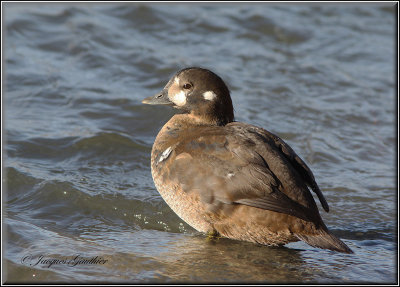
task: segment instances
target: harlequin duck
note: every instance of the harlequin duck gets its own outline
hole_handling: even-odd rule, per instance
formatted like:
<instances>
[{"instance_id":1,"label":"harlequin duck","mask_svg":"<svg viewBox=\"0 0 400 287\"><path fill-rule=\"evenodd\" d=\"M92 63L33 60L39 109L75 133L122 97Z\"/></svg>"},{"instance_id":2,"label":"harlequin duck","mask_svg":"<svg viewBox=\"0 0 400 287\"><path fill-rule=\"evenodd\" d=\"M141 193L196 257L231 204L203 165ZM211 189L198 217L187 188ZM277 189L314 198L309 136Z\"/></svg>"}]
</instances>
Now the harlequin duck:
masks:
<instances>
[{"instance_id":1,"label":"harlequin duck","mask_svg":"<svg viewBox=\"0 0 400 287\"><path fill-rule=\"evenodd\" d=\"M328 205L315 180L312 172L302 159L282 139L268 131L252 125L234 121L233 105L228 88L219 76L207 69L192 67L178 71L170 80L160 94L142 100L144 104L163 105L171 105L183 112L174 116L166 123L157 136L152 149L151 160L151 168L155 186L163 198L176 214L198 231L234 239L275 246L302 240L312 246L347 253L354 253L346 244L329 232L320 215L310 189L316 194L325 211L329 211Z\"/></svg>"}]
</instances>

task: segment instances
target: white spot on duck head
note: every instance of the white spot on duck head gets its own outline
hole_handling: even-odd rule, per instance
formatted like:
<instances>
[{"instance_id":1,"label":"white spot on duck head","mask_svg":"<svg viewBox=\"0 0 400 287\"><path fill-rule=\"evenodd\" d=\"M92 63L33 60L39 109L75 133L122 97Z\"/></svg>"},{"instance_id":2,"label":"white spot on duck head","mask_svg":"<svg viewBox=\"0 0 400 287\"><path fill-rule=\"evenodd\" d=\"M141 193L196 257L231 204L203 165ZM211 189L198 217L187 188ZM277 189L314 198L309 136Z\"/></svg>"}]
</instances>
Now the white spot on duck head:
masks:
<instances>
[{"instance_id":1,"label":"white spot on duck head","mask_svg":"<svg viewBox=\"0 0 400 287\"><path fill-rule=\"evenodd\" d=\"M171 101L178 106L182 106L186 104L186 96L185 92L181 90L179 93L177 93L171 97Z\"/></svg>"},{"instance_id":2,"label":"white spot on duck head","mask_svg":"<svg viewBox=\"0 0 400 287\"><path fill-rule=\"evenodd\" d=\"M207 91L203 93L203 96L205 100L209 100L210 101L214 100L217 96L213 91Z\"/></svg>"}]
</instances>

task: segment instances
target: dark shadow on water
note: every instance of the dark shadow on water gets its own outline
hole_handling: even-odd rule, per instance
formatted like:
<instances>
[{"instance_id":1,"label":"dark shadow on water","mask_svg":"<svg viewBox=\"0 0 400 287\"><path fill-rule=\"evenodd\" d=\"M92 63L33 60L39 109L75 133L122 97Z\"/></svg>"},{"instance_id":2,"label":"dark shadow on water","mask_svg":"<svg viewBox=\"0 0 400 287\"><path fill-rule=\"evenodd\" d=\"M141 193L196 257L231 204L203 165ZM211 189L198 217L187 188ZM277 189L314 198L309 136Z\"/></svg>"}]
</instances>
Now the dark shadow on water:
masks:
<instances>
[{"instance_id":1,"label":"dark shadow on water","mask_svg":"<svg viewBox=\"0 0 400 287\"><path fill-rule=\"evenodd\" d=\"M221 238L216 240L209 240L203 235L188 236L182 237L170 244L168 251L160 253L160 258L169 263L161 274L167 276L172 281L190 283L223 283L221 282L238 283L292 283L309 282L315 280L315 277L326 277L323 273L306 262L302 257L300 250L283 247L271 247Z\"/></svg>"}]
</instances>

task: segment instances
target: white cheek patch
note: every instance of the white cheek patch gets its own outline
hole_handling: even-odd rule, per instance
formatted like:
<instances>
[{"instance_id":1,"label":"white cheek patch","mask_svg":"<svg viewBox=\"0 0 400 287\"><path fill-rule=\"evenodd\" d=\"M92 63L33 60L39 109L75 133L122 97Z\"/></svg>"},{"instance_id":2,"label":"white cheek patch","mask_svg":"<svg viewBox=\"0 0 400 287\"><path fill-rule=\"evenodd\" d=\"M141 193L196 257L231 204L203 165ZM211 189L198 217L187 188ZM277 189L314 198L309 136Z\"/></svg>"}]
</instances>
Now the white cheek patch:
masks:
<instances>
[{"instance_id":1,"label":"white cheek patch","mask_svg":"<svg viewBox=\"0 0 400 287\"><path fill-rule=\"evenodd\" d=\"M208 92L204 92L203 95L204 99L210 101L214 100L217 96L213 91L206 91Z\"/></svg>"},{"instance_id":2,"label":"white cheek patch","mask_svg":"<svg viewBox=\"0 0 400 287\"><path fill-rule=\"evenodd\" d=\"M180 92L176 94L171 97L171 101L177 105L178 106L182 106L186 104L186 96L184 92L185 91L180 91Z\"/></svg>"}]
</instances>

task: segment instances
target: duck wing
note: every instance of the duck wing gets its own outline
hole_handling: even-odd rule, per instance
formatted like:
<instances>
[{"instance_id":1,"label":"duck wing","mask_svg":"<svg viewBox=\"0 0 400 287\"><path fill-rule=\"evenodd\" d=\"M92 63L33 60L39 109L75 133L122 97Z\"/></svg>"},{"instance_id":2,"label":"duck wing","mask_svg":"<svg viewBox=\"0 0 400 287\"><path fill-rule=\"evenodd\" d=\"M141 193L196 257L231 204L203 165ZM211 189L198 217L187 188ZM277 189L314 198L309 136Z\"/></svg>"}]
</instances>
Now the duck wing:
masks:
<instances>
[{"instance_id":1,"label":"duck wing","mask_svg":"<svg viewBox=\"0 0 400 287\"><path fill-rule=\"evenodd\" d=\"M198 197L208 208L211 213L227 209L233 205L241 204L291 215L318 224L323 224L314 200L306 185L302 172L297 171L299 165L294 165L280 146L286 147L285 151L289 150L287 145L278 141L280 145L276 145L276 140L268 134L264 135L255 126L234 123L224 127L206 128L196 128L193 132L187 131L184 137L179 137L179 142L173 145L173 150L163 164L163 177L179 185L184 192L195 193Z\"/></svg>"},{"instance_id":2,"label":"duck wing","mask_svg":"<svg viewBox=\"0 0 400 287\"><path fill-rule=\"evenodd\" d=\"M297 155L289 145L276 135L264 129L255 126L244 124L239 122L235 122L230 124L234 130L244 130L252 134L257 137L262 141L270 145L274 145L276 149L280 150L292 167L301 177L306 184L306 185L310 187L317 196L322 206L326 212L329 212L329 206L316 181L314 176L312 172L305 162Z\"/></svg>"}]
</instances>

